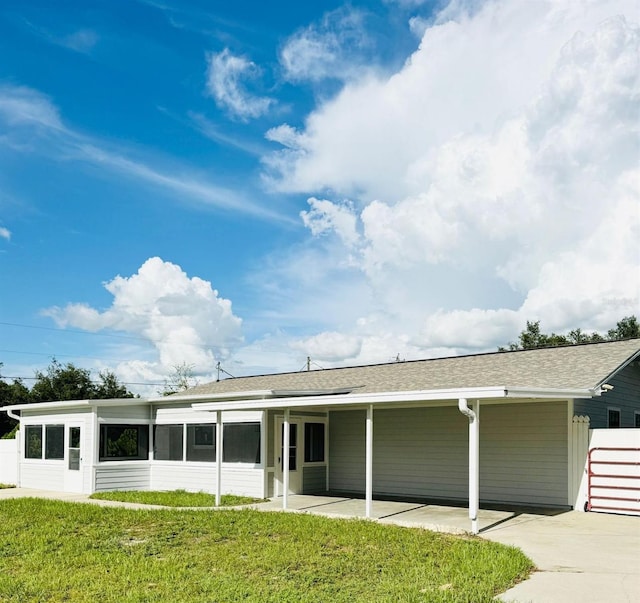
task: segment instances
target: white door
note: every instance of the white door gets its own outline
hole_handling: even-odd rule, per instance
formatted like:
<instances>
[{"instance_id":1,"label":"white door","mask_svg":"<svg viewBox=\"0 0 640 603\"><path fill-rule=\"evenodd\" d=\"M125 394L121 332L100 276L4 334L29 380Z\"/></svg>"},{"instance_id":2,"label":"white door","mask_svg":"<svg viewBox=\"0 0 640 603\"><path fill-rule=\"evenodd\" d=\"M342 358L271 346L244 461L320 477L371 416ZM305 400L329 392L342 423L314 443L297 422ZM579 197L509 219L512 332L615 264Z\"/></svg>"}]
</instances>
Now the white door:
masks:
<instances>
[{"instance_id":1,"label":"white door","mask_svg":"<svg viewBox=\"0 0 640 603\"><path fill-rule=\"evenodd\" d=\"M64 489L67 492L72 492L83 493L83 478L84 474L83 465L83 433L84 427L79 424L67 424L65 438L66 447Z\"/></svg>"},{"instance_id":2,"label":"white door","mask_svg":"<svg viewBox=\"0 0 640 603\"><path fill-rule=\"evenodd\" d=\"M289 494L298 494L302 492L302 474L301 461L302 439L303 435L301 427L301 422L297 420L291 420L289 423L290 432L289 445ZM275 424L275 446L274 451L275 457L274 461L275 471L275 496L282 496L284 491L283 482L283 444L284 424L282 418L277 418Z\"/></svg>"}]
</instances>

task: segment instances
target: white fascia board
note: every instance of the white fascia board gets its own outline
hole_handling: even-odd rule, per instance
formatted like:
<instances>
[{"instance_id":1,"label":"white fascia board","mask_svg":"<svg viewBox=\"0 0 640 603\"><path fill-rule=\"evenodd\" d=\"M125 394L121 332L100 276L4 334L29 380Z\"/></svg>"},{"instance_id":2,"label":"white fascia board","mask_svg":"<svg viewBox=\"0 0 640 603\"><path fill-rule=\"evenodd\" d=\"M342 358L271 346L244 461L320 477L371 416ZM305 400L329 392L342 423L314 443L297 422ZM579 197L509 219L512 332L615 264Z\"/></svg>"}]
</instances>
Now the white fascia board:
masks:
<instances>
[{"instance_id":1,"label":"white fascia board","mask_svg":"<svg viewBox=\"0 0 640 603\"><path fill-rule=\"evenodd\" d=\"M374 404L395 404L449 400L454 401L462 398L478 400L487 399L497 400L514 399L546 399L591 398L594 394L593 390L541 388L508 388L504 386L491 387L409 391L405 392L378 392L372 393L270 398L259 400L239 399L231 400L223 395L219 395L219 401L197 403L191 404L194 409L209 411L254 410L281 409L281 408L334 407Z\"/></svg>"},{"instance_id":2,"label":"white fascia board","mask_svg":"<svg viewBox=\"0 0 640 603\"><path fill-rule=\"evenodd\" d=\"M505 388L507 398L558 399L591 398L600 394L600 390L584 389L545 388L524 388L517 387L513 388Z\"/></svg>"},{"instance_id":3,"label":"white fascia board","mask_svg":"<svg viewBox=\"0 0 640 603\"><path fill-rule=\"evenodd\" d=\"M274 392L271 390L251 390L249 391L230 392L217 394L202 394L180 395L176 394L168 396L155 397L146 400L153 403L172 402L185 402L210 401L223 400L228 401L239 400L260 400L274 397Z\"/></svg>"},{"instance_id":4,"label":"white fascia board","mask_svg":"<svg viewBox=\"0 0 640 603\"><path fill-rule=\"evenodd\" d=\"M299 408L323 406L328 407L336 407L354 405L420 402L425 401L448 400L456 400L461 397L477 398L505 398L506 391L504 387L498 388L476 388L448 390L425 390L401 392L382 392L355 394L329 395L265 399L261 401L253 400L245 400L227 401L193 404L192 407L201 410L212 411L223 410L260 410L278 408Z\"/></svg>"},{"instance_id":5,"label":"white fascia board","mask_svg":"<svg viewBox=\"0 0 640 603\"><path fill-rule=\"evenodd\" d=\"M11 405L0 407L0 411L7 410L32 410L36 411L43 410L49 410L73 408L82 408L96 406L126 406L134 404L144 404L148 403L148 399L136 398L120 398L116 399L103 399L81 400L58 401L24 404Z\"/></svg>"}]
</instances>

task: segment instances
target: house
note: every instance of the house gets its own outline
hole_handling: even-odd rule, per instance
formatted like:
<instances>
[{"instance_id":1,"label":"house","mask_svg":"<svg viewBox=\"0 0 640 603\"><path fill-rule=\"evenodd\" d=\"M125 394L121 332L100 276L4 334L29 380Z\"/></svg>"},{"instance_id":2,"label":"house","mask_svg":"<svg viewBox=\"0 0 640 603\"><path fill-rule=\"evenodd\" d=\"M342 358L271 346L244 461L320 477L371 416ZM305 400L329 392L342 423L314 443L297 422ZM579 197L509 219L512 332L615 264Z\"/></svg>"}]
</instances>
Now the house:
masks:
<instances>
[{"instance_id":1,"label":"house","mask_svg":"<svg viewBox=\"0 0 640 603\"><path fill-rule=\"evenodd\" d=\"M267 497L282 496L285 508L289 494L345 493L364 495L369 516L373 496L468 502L473 523L479 502L570 508L576 504L575 465L581 462L572 452L572 422L575 414L590 416L594 427L638 427L640 423L640 339L593 344L484 354L364 366L236 378L201 385L177 395L145 399L58 401L1 408L21 421L20 486L88 493L116 489L184 489Z\"/></svg>"}]
</instances>

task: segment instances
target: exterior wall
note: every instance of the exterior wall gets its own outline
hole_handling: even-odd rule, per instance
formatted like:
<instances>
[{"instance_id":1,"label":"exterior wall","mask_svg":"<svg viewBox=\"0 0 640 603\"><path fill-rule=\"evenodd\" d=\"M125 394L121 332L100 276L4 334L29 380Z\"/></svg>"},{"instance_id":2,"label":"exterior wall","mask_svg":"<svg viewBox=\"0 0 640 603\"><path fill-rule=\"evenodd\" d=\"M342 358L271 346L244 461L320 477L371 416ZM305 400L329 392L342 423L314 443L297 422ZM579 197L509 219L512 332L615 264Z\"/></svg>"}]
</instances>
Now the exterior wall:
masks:
<instances>
[{"instance_id":1,"label":"exterior wall","mask_svg":"<svg viewBox=\"0 0 640 603\"><path fill-rule=\"evenodd\" d=\"M636 361L626 367L606 383L613 386L612 390L604 392L601 396L590 400L576 400L574 404L575 414L590 416L590 426L595 429L603 429L608 427L607 420L607 407L620 408L620 420L622 428L635 428L635 412L640 412L640 363Z\"/></svg>"},{"instance_id":2,"label":"exterior wall","mask_svg":"<svg viewBox=\"0 0 640 603\"><path fill-rule=\"evenodd\" d=\"M303 466L302 489L302 494L318 494L326 492L326 475L327 469L326 465L316 466L309 466Z\"/></svg>"},{"instance_id":3,"label":"exterior wall","mask_svg":"<svg viewBox=\"0 0 640 603\"><path fill-rule=\"evenodd\" d=\"M18 443L18 439L8 439L6 440L0 440L0 483L17 485L18 480L18 458L19 452Z\"/></svg>"},{"instance_id":4,"label":"exterior wall","mask_svg":"<svg viewBox=\"0 0 640 603\"><path fill-rule=\"evenodd\" d=\"M489 405L480 405L480 496L483 501L568 506L568 445L567 402L555 402ZM414 408L374 411L373 487L375 495L414 498L433 498L463 500L468 499L468 423L455 406L428 408ZM330 413L329 448L330 491L363 493L365 477L365 411L336 411Z\"/></svg>"},{"instance_id":5,"label":"exterior wall","mask_svg":"<svg viewBox=\"0 0 640 603\"><path fill-rule=\"evenodd\" d=\"M150 463L143 461L117 461L115 462L101 463L96 466L95 471L95 486L94 491L127 490L150 490Z\"/></svg>"},{"instance_id":6,"label":"exterior wall","mask_svg":"<svg viewBox=\"0 0 640 603\"><path fill-rule=\"evenodd\" d=\"M196 463L166 462L154 461L151 466L151 490L168 490L183 489L196 492L200 491L212 493L216 493L216 463ZM235 465L231 463L222 465L221 488L222 494L233 494L263 498L263 469L259 466L254 467Z\"/></svg>"},{"instance_id":7,"label":"exterior wall","mask_svg":"<svg viewBox=\"0 0 640 603\"><path fill-rule=\"evenodd\" d=\"M136 404L133 400L131 405L127 405L106 407L98 407L98 420L101 422L109 422L109 420L117 420L121 422L132 421L148 421L150 418L150 409L148 404Z\"/></svg>"},{"instance_id":8,"label":"exterior wall","mask_svg":"<svg viewBox=\"0 0 640 603\"><path fill-rule=\"evenodd\" d=\"M77 425L81 427L81 467L78 479L80 484L77 489L84 493L93 493L92 480L92 465L94 441L93 432L93 414L90 408L78 410L61 410L37 411L23 410L21 422L21 441L19 453L19 486L27 488L45 489L57 491L70 491L67 472L68 458L67 432L70 425ZM58 425L62 423L65 427L65 456L64 460L28 459L24 458L24 427L28 425Z\"/></svg>"}]
</instances>

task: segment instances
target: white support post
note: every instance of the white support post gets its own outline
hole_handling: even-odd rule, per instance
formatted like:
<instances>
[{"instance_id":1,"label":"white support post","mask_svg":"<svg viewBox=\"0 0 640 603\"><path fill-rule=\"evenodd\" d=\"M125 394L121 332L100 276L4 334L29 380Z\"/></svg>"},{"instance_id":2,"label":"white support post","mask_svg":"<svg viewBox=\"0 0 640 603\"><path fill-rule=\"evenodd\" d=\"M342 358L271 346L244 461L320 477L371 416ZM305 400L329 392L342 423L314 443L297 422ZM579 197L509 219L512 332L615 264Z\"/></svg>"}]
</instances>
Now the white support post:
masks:
<instances>
[{"instance_id":1,"label":"white support post","mask_svg":"<svg viewBox=\"0 0 640 603\"><path fill-rule=\"evenodd\" d=\"M222 437L223 433L222 415L222 411L216 411L216 506L220 506L221 502L222 486L221 488L222 465L222 451L223 441Z\"/></svg>"},{"instance_id":2,"label":"white support post","mask_svg":"<svg viewBox=\"0 0 640 603\"><path fill-rule=\"evenodd\" d=\"M369 404L367 408L366 423L366 470L365 505L365 518L371 518L372 514L372 501L373 479L373 405Z\"/></svg>"},{"instance_id":3,"label":"white support post","mask_svg":"<svg viewBox=\"0 0 640 603\"><path fill-rule=\"evenodd\" d=\"M284 412L283 433L282 459L283 471L283 503L282 507L285 511L288 507L289 479L289 460L290 438L290 411L287 407Z\"/></svg>"}]
</instances>

